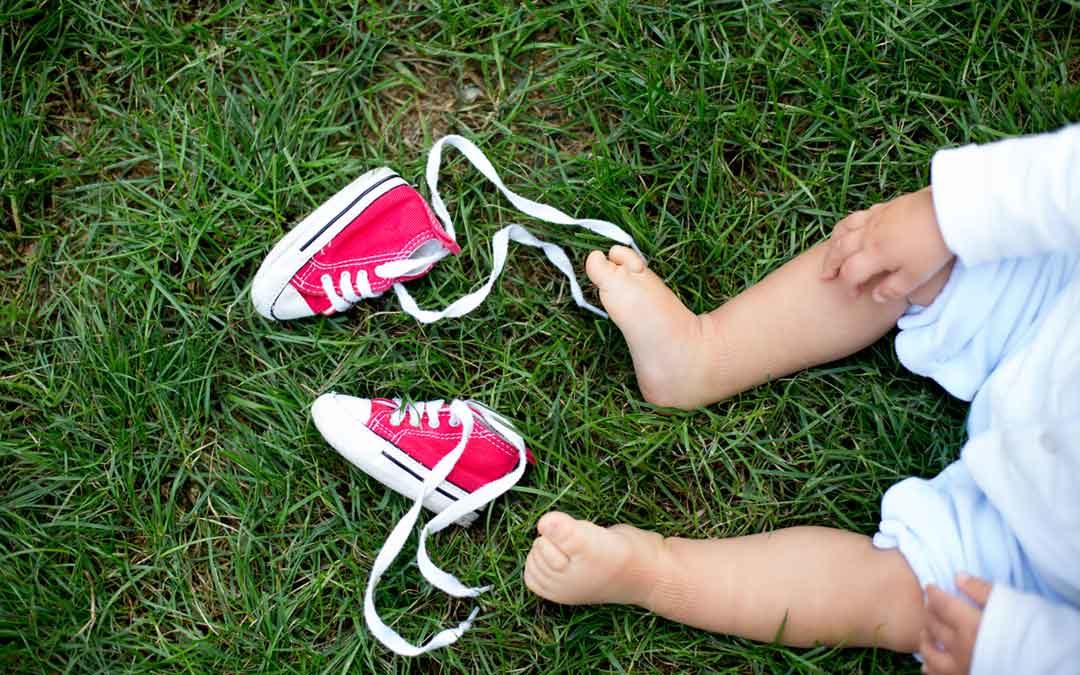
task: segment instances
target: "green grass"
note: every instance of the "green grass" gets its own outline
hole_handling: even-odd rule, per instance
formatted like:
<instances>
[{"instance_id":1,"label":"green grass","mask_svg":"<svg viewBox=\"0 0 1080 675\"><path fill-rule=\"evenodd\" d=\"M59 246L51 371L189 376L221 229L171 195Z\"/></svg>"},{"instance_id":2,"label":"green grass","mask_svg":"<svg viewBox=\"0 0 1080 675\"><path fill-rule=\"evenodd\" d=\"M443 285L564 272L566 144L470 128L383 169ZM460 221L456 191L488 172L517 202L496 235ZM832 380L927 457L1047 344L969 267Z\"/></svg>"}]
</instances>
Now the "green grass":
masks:
<instances>
[{"instance_id":1,"label":"green grass","mask_svg":"<svg viewBox=\"0 0 1080 675\"><path fill-rule=\"evenodd\" d=\"M5 2L0 12L0 668L10 671L369 672L915 672L911 658L868 650L791 649L706 634L627 608L566 608L538 601L519 580L535 520L552 506L604 522L625 521L676 536L726 536L809 522L874 532L882 492L902 476L935 474L956 456L965 408L899 367L887 341L838 364L787 378L694 414L658 411L641 401L618 329L572 306L565 282L535 251L517 247L491 299L467 319L420 327L387 297L338 318L274 325L256 316L247 295L252 274L273 242L311 208L367 168L388 163L419 183L427 146L441 132L462 132L479 142L515 190L578 214L610 219L631 231L660 275L697 311L711 309L827 233L843 214L926 184L930 156L939 147L1055 128L1080 112L1080 13L1073 2L739 2L373 3L337 8L316 0L290 10L271 2L129 3ZM412 661L392 658L362 629L362 591L373 553L408 504L353 469L325 445L308 417L312 399L330 388L349 393L481 398L517 421L541 463L474 528L437 536L433 556L470 583L493 582L475 629L450 649ZM444 180L466 251L411 287L424 305L440 305L472 288L489 267L488 236L517 216L456 157ZM385 580L378 602L399 630L417 640L469 611L421 588L415 567L401 563ZM567 245L579 269L595 237L537 224L537 233Z\"/></svg>"}]
</instances>

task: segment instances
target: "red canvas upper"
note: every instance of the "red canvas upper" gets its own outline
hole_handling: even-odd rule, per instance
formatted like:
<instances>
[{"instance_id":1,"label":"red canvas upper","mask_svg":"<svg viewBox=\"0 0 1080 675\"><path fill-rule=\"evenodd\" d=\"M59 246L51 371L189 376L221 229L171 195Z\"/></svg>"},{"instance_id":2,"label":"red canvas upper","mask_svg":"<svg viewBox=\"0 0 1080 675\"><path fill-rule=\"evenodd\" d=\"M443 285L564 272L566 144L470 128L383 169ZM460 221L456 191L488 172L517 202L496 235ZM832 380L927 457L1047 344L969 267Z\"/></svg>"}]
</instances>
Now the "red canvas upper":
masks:
<instances>
[{"instance_id":1,"label":"red canvas upper","mask_svg":"<svg viewBox=\"0 0 1080 675\"><path fill-rule=\"evenodd\" d=\"M429 469L456 446L461 438L461 425L450 426L450 407L445 405L439 412L439 426L431 429L426 418L420 420L420 427L411 426L407 417L398 425L391 424L390 417L400 406L391 399L371 399L371 415L367 423L369 429L402 450ZM464 453L447 478L449 482L469 492L504 476L517 467L519 451L501 435L487 426L478 411L474 411L474 426ZM526 459L531 464L536 463L532 453L526 448Z\"/></svg>"},{"instance_id":2,"label":"red canvas upper","mask_svg":"<svg viewBox=\"0 0 1080 675\"><path fill-rule=\"evenodd\" d=\"M412 186L402 185L385 193L363 211L336 236L310 259L291 279L290 283L316 313L331 314L335 311L322 286L322 276L329 274L336 292L344 294L339 286L342 271L350 271L350 279L356 279L358 270L366 272L372 292L379 294L392 287L394 283L418 278L430 271L431 265L413 274L392 279L384 279L375 274L375 267L384 263L407 258L422 245L434 239L438 240L453 254L460 253L460 247L448 236L422 196Z\"/></svg>"}]
</instances>

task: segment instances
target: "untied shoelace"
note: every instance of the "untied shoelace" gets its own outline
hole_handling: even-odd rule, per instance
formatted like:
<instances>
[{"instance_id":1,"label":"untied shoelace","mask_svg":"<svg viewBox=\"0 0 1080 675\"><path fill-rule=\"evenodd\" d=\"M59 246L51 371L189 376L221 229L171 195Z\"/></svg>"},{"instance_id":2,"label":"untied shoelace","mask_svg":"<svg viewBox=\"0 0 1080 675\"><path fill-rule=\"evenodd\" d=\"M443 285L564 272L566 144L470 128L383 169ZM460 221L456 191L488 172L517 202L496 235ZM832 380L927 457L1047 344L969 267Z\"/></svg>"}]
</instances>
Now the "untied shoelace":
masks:
<instances>
[{"instance_id":1,"label":"untied shoelace","mask_svg":"<svg viewBox=\"0 0 1080 675\"><path fill-rule=\"evenodd\" d=\"M399 655L415 656L452 644L470 627L480 609L474 607L466 620L455 627L442 630L423 645L413 645L383 622L374 605L374 592L382 576L399 554L417 521L425 499L435 491L451 472L465 451L474 427L474 410L464 400L456 399L449 404L451 426L461 425L461 437L456 446L433 467L419 489L412 507L396 524L376 556L365 592L364 603L365 622L373 635L385 646ZM474 597L488 590L490 586L468 587L454 576L438 568L429 558L426 548L427 537L440 531L471 511L478 510L504 493L517 483L527 466L523 442L514 443L519 453L519 460L515 469L504 476L483 486L453 503L426 523L420 531L417 558L419 569L428 582L454 598ZM437 426L439 413L444 403L439 400L416 404L404 404L395 399L399 408L391 415L390 424L400 424L407 414L413 426L421 425L426 415L429 426Z\"/></svg>"},{"instance_id":2,"label":"untied shoelace","mask_svg":"<svg viewBox=\"0 0 1080 675\"><path fill-rule=\"evenodd\" d=\"M500 190L519 211L544 222L581 227L631 248L641 256L640 250L630 235L611 222L595 219L575 219L556 208L523 197L507 188L486 156L475 144L460 135L448 135L439 139L430 150L426 168L426 178L431 194L431 204L449 237L456 241L455 231L452 220L438 189L438 175L441 164L443 147L448 145L459 150L474 167ZM511 224L497 231L492 239L493 267L488 279L480 288L463 296L440 311L420 308L402 282L394 283L394 290L404 311L425 324L448 318L459 318L477 308L488 296L505 265L510 240L543 250L548 259L569 280L571 295L578 306L606 318L604 311L586 301L568 256L560 246L537 238L520 224ZM344 311L361 298L373 296L366 272L360 271L354 280L346 270L339 280L341 295L334 289L333 279L328 275L321 277L323 287L335 311ZM433 252L412 258L385 263L375 268L375 274L386 279L417 273L450 254L449 250L442 248Z\"/></svg>"}]
</instances>

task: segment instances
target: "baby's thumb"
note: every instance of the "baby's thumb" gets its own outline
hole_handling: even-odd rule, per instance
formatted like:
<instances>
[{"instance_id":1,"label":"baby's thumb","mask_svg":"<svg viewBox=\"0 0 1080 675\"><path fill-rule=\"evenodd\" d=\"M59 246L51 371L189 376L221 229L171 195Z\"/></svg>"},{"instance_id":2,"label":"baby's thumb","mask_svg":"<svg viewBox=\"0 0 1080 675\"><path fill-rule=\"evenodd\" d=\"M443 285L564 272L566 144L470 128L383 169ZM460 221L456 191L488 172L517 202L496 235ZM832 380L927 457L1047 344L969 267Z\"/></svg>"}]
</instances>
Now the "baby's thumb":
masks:
<instances>
[{"instance_id":1,"label":"baby's thumb","mask_svg":"<svg viewBox=\"0 0 1080 675\"><path fill-rule=\"evenodd\" d=\"M917 284L911 280L904 270L898 270L891 273L878 283L872 292L872 296L875 301L879 303L883 303L905 298L916 289Z\"/></svg>"},{"instance_id":2,"label":"baby's thumb","mask_svg":"<svg viewBox=\"0 0 1080 675\"><path fill-rule=\"evenodd\" d=\"M970 576L963 573L957 575L956 581L957 585L961 591L981 608L985 608L992 590L992 584L980 578Z\"/></svg>"}]
</instances>

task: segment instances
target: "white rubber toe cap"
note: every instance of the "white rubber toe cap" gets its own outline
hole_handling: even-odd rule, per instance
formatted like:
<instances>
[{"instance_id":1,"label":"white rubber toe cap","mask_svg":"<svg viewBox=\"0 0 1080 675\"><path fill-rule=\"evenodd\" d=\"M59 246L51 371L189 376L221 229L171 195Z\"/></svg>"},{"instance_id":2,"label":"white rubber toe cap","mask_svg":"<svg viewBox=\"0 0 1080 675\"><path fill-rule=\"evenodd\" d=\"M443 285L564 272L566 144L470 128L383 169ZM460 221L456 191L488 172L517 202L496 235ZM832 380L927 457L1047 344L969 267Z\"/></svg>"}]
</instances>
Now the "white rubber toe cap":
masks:
<instances>
[{"instance_id":1,"label":"white rubber toe cap","mask_svg":"<svg viewBox=\"0 0 1080 675\"><path fill-rule=\"evenodd\" d=\"M272 303L268 317L277 320L285 320L308 317L315 314L300 293L291 285L287 285Z\"/></svg>"},{"instance_id":2,"label":"white rubber toe cap","mask_svg":"<svg viewBox=\"0 0 1080 675\"><path fill-rule=\"evenodd\" d=\"M310 316L314 314L298 291L289 283L295 271L280 262L280 253L273 252L262 264L254 277L251 289L251 298L258 313L269 319L280 320Z\"/></svg>"},{"instance_id":3,"label":"white rubber toe cap","mask_svg":"<svg viewBox=\"0 0 1080 675\"><path fill-rule=\"evenodd\" d=\"M267 283L267 275L260 269L253 282L251 289L251 298L254 305L259 314L268 319L274 319L273 311L273 305L277 295L277 288Z\"/></svg>"},{"instance_id":4,"label":"white rubber toe cap","mask_svg":"<svg viewBox=\"0 0 1080 675\"><path fill-rule=\"evenodd\" d=\"M330 392L318 397L312 406L311 413L316 426L325 438L338 448L338 443L346 444L351 440L355 440L358 427L365 426L370 418L372 406L370 400Z\"/></svg>"},{"instance_id":5,"label":"white rubber toe cap","mask_svg":"<svg viewBox=\"0 0 1080 675\"><path fill-rule=\"evenodd\" d=\"M279 271L265 265L257 274L253 282L251 290L252 301L258 313L269 319L276 320L285 320L313 316L315 313L296 289L286 281L283 286L280 280L274 277Z\"/></svg>"}]
</instances>

